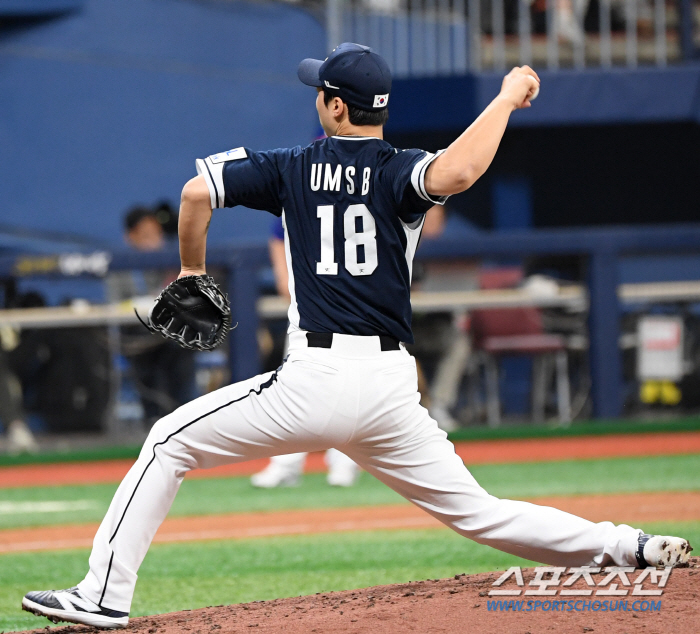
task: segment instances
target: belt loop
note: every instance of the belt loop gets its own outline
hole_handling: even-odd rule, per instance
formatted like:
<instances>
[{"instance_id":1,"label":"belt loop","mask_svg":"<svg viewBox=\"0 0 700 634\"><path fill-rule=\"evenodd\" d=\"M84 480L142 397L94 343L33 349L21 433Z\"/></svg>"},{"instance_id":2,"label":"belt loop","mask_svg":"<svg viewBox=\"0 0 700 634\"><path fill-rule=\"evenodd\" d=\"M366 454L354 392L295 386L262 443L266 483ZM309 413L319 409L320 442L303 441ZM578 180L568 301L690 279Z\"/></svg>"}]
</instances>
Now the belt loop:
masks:
<instances>
[{"instance_id":1,"label":"belt loop","mask_svg":"<svg viewBox=\"0 0 700 634\"><path fill-rule=\"evenodd\" d=\"M400 350L400 343L392 337L384 335L379 335L381 351L395 351Z\"/></svg>"},{"instance_id":2,"label":"belt loop","mask_svg":"<svg viewBox=\"0 0 700 634\"><path fill-rule=\"evenodd\" d=\"M306 334L307 342L309 347L324 348L329 349L332 347L333 335L332 333L325 333L307 332Z\"/></svg>"}]
</instances>

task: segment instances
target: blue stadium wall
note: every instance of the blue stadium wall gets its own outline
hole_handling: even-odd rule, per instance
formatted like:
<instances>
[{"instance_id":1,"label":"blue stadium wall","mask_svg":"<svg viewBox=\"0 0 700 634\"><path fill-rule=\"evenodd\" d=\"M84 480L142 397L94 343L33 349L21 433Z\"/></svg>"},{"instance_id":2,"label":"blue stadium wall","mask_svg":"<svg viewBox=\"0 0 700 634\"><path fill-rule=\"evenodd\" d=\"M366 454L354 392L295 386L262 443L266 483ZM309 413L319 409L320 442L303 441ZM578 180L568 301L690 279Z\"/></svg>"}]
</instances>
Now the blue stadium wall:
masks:
<instances>
[{"instance_id":1,"label":"blue stadium wall","mask_svg":"<svg viewBox=\"0 0 700 634\"><path fill-rule=\"evenodd\" d=\"M195 174L193 159L241 145L259 149L309 143L318 127L313 93L296 79L297 62L305 56L323 56L326 36L319 22L307 12L284 4L175 0L0 0L0 223L76 233L117 245L121 244L123 211L135 203L151 203L164 198L177 202L183 183ZM209 240L214 243L236 236L244 239L265 236L271 217L263 212L231 210L217 212Z\"/></svg>"},{"instance_id":2,"label":"blue stadium wall","mask_svg":"<svg viewBox=\"0 0 700 634\"><path fill-rule=\"evenodd\" d=\"M536 227L698 222L697 184L700 178L700 63L688 63L676 67L548 72L541 70L542 90L532 108L515 112L492 166L471 190L452 198L447 205L480 228L521 229ZM387 139L401 147L416 146L435 151L447 145L483 110L498 92L503 76L485 72L480 75L396 81L393 88Z\"/></svg>"},{"instance_id":3,"label":"blue stadium wall","mask_svg":"<svg viewBox=\"0 0 700 634\"><path fill-rule=\"evenodd\" d=\"M310 13L286 4L177 0L0 0L0 223L77 233L114 245L121 244L123 213L130 205L168 199L176 203L183 183L194 174L194 158L240 145L259 149L308 143L318 131L312 92L295 79L298 59L324 55L324 29ZM700 180L700 65L690 64L664 69L629 69L542 72L542 93L531 110L516 113L492 168L472 190L451 200L452 208L480 227L499 227L502 209L520 206L522 214L504 220L504 228L685 220L697 220L696 185ZM462 77L395 81L387 138L401 147L442 148L466 127L498 91L501 76L487 73ZM266 235L270 216L259 211L217 211L209 243L221 243L234 237L259 240Z\"/></svg>"}]
</instances>

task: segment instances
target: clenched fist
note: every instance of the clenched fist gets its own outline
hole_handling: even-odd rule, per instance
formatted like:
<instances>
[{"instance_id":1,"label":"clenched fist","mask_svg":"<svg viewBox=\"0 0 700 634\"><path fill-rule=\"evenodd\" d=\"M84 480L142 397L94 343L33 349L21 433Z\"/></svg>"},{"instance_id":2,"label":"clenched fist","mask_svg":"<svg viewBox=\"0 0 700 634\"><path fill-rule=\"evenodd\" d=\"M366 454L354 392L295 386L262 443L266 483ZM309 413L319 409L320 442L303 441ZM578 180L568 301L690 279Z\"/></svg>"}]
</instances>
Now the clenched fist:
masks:
<instances>
[{"instance_id":1,"label":"clenched fist","mask_svg":"<svg viewBox=\"0 0 700 634\"><path fill-rule=\"evenodd\" d=\"M531 106L531 99L536 95L539 90L540 80L537 74L528 66L514 67L503 79L500 95L506 99L512 105L513 109L527 108Z\"/></svg>"}]
</instances>

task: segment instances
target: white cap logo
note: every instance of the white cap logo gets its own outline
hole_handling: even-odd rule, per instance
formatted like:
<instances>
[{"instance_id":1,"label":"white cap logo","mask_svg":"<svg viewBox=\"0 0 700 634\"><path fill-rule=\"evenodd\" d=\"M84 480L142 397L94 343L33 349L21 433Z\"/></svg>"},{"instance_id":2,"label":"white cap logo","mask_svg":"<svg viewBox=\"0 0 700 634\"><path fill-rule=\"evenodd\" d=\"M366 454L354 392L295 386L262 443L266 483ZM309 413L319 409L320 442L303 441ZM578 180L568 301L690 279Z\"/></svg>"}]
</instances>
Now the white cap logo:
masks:
<instances>
[{"instance_id":1,"label":"white cap logo","mask_svg":"<svg viewBox=\"0 0 700 634\"><path fill-rule=\"evenodd\" d=\"M389 95L388 93L383 95L375 95L374 99L373 108L379 108L387 106L388 102Z\"/></svg>"}]
</instances>

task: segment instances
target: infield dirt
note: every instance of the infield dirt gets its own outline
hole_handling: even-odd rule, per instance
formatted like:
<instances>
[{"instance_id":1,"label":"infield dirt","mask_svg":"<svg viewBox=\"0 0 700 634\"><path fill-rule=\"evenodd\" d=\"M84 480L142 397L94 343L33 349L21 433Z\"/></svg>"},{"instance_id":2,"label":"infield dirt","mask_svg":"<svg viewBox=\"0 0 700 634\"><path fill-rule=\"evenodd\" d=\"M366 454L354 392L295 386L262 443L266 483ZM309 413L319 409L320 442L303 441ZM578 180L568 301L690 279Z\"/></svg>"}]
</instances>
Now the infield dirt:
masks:
<instances>
[{"instance_id":1,"label":"infield dirt","mask_svg":"<svg viewBox=\"0 0 700 634\"><path fill-rule=\"evenodd\" d=\"M629 434L609 434L597 436L589 436L495 440L460 441L454 443L456 452L467 465L594 459L642 456L666 456L700 453L700 431ZM54 486L75 484L120 482L133 464L135 460L104 460L104 461L33 464L0 468L0 488L35 486ZM268 459L260 459L189 472L187 478L202 478L248 476L268 465ZM305 472L321 472L326 470L322 451L309 454L306 464Z\"/></svg>"},{"instance_id":2,"label":"infield dirt","mask_svg":"<svg viewBox=\"0 0 700 634\"><path fill-rule=\"evenodd\" d=\"M304 509L166 518L153 541L159 543L232 539L356 531L436 528L443 527L438 520L414 506L406 504L328 509ZM528 501L545 506L552 506L596 522L605 520L637 525L649 522L672 521L700 521L700 492L665 492L549 497L535 498ZM0 553L85 548L91 547L98 524L83 524L31 527L0 530Z\"/></svg>"},{"instance_id":3,"label":"infield dirt","mask_svg":"<svg viewBox=\"0 0 700 634\"><path fill-rule=\"evenodd\" d=\"M641 632L648 634L690 634L698 631L700 588L700 558L691 558L689 567L673 570L661 597L648 597L616 596L597 597L614 601L627 600L628 609L624 611L497 611L489 610L489 592L502 572L455 576L449 579L423 581L237 605L212 607L163 615L131 619L127 632L134 634L223 634L238 632L283 632L287 634L332 633L364 634L409 632L427 633L450 632L478 632L482 634L533 634L550 631L572 633L595 632L609 634ZM49 630L58 634L94 634L99 630L82 626L36 629L37 634ZM653 612L632 611L632 602L652 599L661 609ZM555 600L561 597L500 597L507 599ZM534 569L526 569L523 576L526 586L535 576ZM575 589L586 589L583 579L570 586ZM594 601L595 597L565 597L578 601ZM602 579L602 574L592 576L597 585ZM630 574L630 579L636 578L638 571Z\"/></svg>"}]
</instances>

